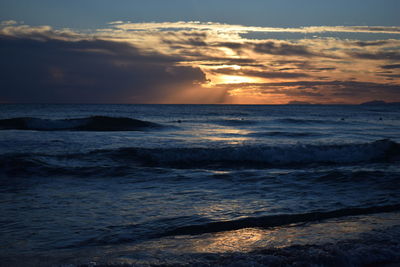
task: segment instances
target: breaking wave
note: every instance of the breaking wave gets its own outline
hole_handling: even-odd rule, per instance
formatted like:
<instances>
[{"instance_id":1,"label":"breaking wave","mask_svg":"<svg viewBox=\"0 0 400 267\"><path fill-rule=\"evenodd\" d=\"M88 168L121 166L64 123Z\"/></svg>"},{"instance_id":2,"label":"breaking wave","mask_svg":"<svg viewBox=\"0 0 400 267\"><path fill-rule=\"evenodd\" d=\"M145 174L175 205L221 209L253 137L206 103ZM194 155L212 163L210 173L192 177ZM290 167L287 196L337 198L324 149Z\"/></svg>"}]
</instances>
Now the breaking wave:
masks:
<instances>
[{"instance_id":1,"label":"breaking wave","mask_svg":"<svg viewBox=\"0 0 400 267\"><path fill-rule=\"evenodd\" d=\"M0 175L13 176L29 176L37 174L44 175L67 175L114 176L129 174L134 168L142 166L154 167L191 168L234 168L251 167L258 168L273 167L312 166L328 164L340 164L391 163L400 161L400 144L390 140L386 139L368 143L360 144L320 145L307 145L257 146L252 145L233 147L209 148L142 148L136 147L105 150L96 150L84 153L60 154L26 153L12 153L0 154ZM331 174L338 179L344 175L338 176ZM327 176L320 179L332 179ZM93 165L93 161L99 164Z\"/></svg>"},{"instance_id":2,"label":"breaking wave","mask_svg":"<svg viewBox=\"0 0 400 267\"><path fill-rule=\"evenodd\" d=\"M164 148L160 149L146 148L122 148L117 150L107 151L105 150L92 153L103 153L114 158L126 160L133 160L152 165L170 165L178 167L207 166L235 166L268 165L317 164L344 164L396 160L400 155L400 145L392 140L385 139L368 143L358 144L322 145L303 145L303 144L279 146L258 146L250 145L233 147L213 148Z\"/></svg>"},{"instance_id":3,"label":"breaking wave","mask_svg":"<svg viewBox=\"0 0 400 267\"><path fill-rule=\"evenodd\" d=\"M143 253L139 254L139 258L132 257L132 251L119 251L117 255L120 258L106 257L89 257L82 261L86 264L71 264L70 260L65 261L59 266L69 266L73 267L94 266L114 267L121 266L127 267L152 266L156 267L161 266L214 266L218 267L227 266L323 266L331 267L338 266L348 267L367 266L399 266L400 260L399 247L400 249L400 226L394 226L383 230L374 230L363 234L356 239L347 239L334 242L315 244L293 245L282 247L273 247L266 244L265 247L259 247L251 251L245 251L214 253L208 252L186 253L184 252L178 255L169 255L166 251L162 256L150 254L151 259ZM48 258L39 258L38 265L47 265ZM125 259L131 259L129 262Z\"/></svg>"},{"instance_id":4,"label":"breaking wave","mask_svg":"<svg viewBox=\"0 0 400 267\"><path fill-rule=\"evenodd\" d=\"M312 212L300 214L293 214L273 215L258 217L247 217L247 218L229 221L220 221L197 225L192 225L181 227L167 231L161 234L159 237L181 235L198 235L208 233L237 230L245 228L265 228L274 227L292 224L310 222L343 217L348 216L365 215L377 213L393 212L400 211L400 204L394 205L378 206L372 207L360 208L356 207L324 212Z\"/></svg>"},{"instance_id":5,"label":"breaking wave","mask_svg":"<svg viewBox=\"0 0 400 267\"><path fill-rule=\"evenodd\" d=\"M194 236L206 234L238 230L248 228L255 228L266 229L276 227L285 227L289 225L308 223L350 216L368 215L381 213L396 212L400 211L400 204L393 204L395 205L374 206L362 208L358 207L352 207L330 211L302 213L270 215L257 217L248 217L241 219L226 221L211 221L205 218L178 217L161 220L150 221L143 224L133 224L108 226L101 234L79 242L68 245L65 248L94 246L131 243L146 240L177 236ZM195 224L184 224L191 222Z\"/></svg>"},{"instance_id":6,"label":"breaking wave","mask_svg":"<svg viewBox=\"0 0 400 267\"><path fill-rule=\"evenodd\" d=\"M20 172L27 167L49 167L46 162L50 159L59 158L65 160L94 161L111 161L130 165L134 163L147 166L164 166L180 168L201 167L249 167L282 166L316 164L346 164L380 162L394 162L400 160L400 144L388 139L384 139L368 143L356 144L316 145L303 144L274 146L259 146L249 145L215 148L147 148L133 147L105 150L96 150L85 153L48 155L44 154L26 153L0 154L2 170L6 170L12 167ZM63 166L55 166L59 169Z\"/></svg>"},{"instance_id":7,"label":"breaking wave","mask_svg":"<svg viewBox=\"0 0 400 267\"><path fill-rule=\"evenodd\" d=\"M135 119L120 117L94 116L85 118L67 119L60 119L56 120L27 117L4 119L0 120L0 130L25 130L48 131L137 131L154 127L161 127L158 124L150 122Z\"/></svg>"},{"instance_id":8,"label":"breaking wave","mask_svg":"<svg viewBox=\"0 0 400 267\"><path fill-rule=\"evenodd\" d=\"M328 243L312 245L295 245L279 248L270 247L260 248L250 252L216 253L206 253L185 258L187 265L222 266L333 266L353 267L360 266L398 266L400 261L399 247L400 227L395 226L383 231L376 230L367 233L356 239L343 240L335 243ZM163 266L155 264L152 266Z\"/></svg>"}]
</instances>

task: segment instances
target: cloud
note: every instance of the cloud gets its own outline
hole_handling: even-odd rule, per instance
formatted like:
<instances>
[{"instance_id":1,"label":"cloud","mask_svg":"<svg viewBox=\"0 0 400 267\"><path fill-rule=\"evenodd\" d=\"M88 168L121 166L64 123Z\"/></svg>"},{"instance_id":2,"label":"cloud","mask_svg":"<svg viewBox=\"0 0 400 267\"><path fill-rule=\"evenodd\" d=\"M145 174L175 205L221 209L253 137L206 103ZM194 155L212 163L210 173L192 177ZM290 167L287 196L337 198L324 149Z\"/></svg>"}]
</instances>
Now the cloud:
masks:
<instances>
[{"instance_id":1,"label":"cloud","mask_svg":"<svg viewBox=\"0 0 400 267\"><path fill-rule=\"evenodd\" d=\"M387 40L379 40L377 41L357 41L353 43L357 45L358 46L362 47L375 46L381 46L391 43Z\"/></svg>"},{"instance_id":2,"label":"cloud","mask_svg":"<svg viewBox=\"0 0 400 267\"><path fill-rule=\"evenodd\" d=\"M359 58L359 59L378 60L400 60L400 52L396 51L379 51L377 52L370 52L372 53L364 52L351 52L348 54L352 57Z\"/></svg>"},{"instance_id":3,"label":"cloud","mask_svg":"<svg viewBox=\"0 0 400 267\"><path fill-rule=\"evenodd\" d=\"M9 25L0 25L0 102L44 102L141 103L286 103L292 100L331 103L347 103L365 101L375 98L390 100L399 98L400 79L398 69L400 40L390 39L367 41L331 38L307 38L291 40L263 39L248 39L239 33L243 31L261 29L249 29L245 26L197 22L155 23L126 23L117 20L104 29L79 31L68 29L55 29L49 26ZM350 30L381 32L387 30L396 31L394 27L343 27L309 27L288 29L301 31ZM237 83L241 81L250 81L253 83ZM283 28L274 28L277 32Z\"/></svg>"},{"instance_id":4,"label":"cloud","mask_svg":"<svg viewBox=\"0 0 400 267\"><path fill-rule=\"evenodd\" d=\"M135 23L127 22L125 23L119 22L111 22L115 28L133 31L145 31L152 30L150 31L169 30L199 30L225 32L247 33L252 32L278 32L301 33L317 33L332 32L355 33L371 33L400 34L400 27L396 26L316 26L291 28L273 27L263 27L227 24L212 22L189 21L167 22L157 22Z\"/></svg>"},{"instance_id":5,"label":"cloud","mask_svg":"<svg viewBox=\"0 0 400 267\"><path fill-rule=\"evenodd\" d=\"M380 67L383 69L400 69L400 64L392 64L388 65L384 65Z\"/></svg>"},{"instance_id":6,"label":"cloud","mask_svg":"<svg viewBox=\"0 0 400 267\"><path fill-rule=\"evenodd\" d=\"M0 26L9 26L18 24L18 22L14 20L5 20L7 21L2 21L0 22Z\"/></svg>"},{"instance_id":7,"label":"cloud","mask_svg":"<svg viewBox=\"0 0 400 267\"><path fill-rule=\"evenodd\" d=\"M120 20L118 21L113 21L108 23L108 24L113 25L125 24L123 23L125 22Z\"/></svg>"},{"instance_id":8,"label":"cloud","mask_svg":"<svg viewBox=\"0 0 400 267\"><path fill-rule=\"evenodd\" d=\"M291 99L290 97L296 96L302 98L296 98L296 100L312 102L313 103L330 103L334 102L343 103L360 103L370 99L385 99L389 101L400 101L400 85L396 84L352 81L346 81L304 81L282 82L258 83L225 84L220 86L228 88L231 90L239 90L239 98L240 98L240 94L246 95L248 91L256 94L268 96L269 101L273 103L275 99ZM237 91L235 91L237 97L238 95Z\"/></svg>"},{"instance_id":9,"label":"cloud","mask_svg":"<svg viewBox=\"0 0 400 267\"><path fill-rule=\"evenodd\" d=\"M337 68L333 67L323 67L321 68L316 68L315 70L319 71L334 70Z\"/></svg>"},{"instance_id":10,"label":"cloud","mask_svg":"<svg viewBox=\"0 0 400 267\"><path fill-rule=\"evenodd\" d=\"M274 79L279 78L294 79L302 77L307 77L310 75L303 73L292 72L274 71L267 71L247 70L245 69L237 70L230 68L221 68L213 70L213 72L219 74L232 75L236 75L258 77L270 79Z\"/></svg>"},{"instance_id":11,"label":"cloud","mask_svg":"<svg viewBox=\"0 0 400 267\"><path fill-rule=\"evenodd\" d=\"M68 41L76 40L89 39L88 35L78 33L69 29L56 30L51 27L47 25L41 26L17 25L7 25L4 27L0 27L0 36L14 38L25 38L37 40L46 40L50 39L65 40L70 40Z\"/></svg>"},{"instance_id":12,"label":"cloud","mask_svg":"<svg viewBox=\"0 0 400 267\"><path fill-rule=\"evenodd\" d=\"M192 89L207 81L204 74L199 68L187 66L177 66L177 58L158 54L145 54L132 45L125 43L92 39L88 40L70 41L53 39L19 38L0 36L0 53L2 60L0 67L0 101L5 102L30 102L115 103L180 102L180 94L185 94L187 89ZM190 98L185 100L190 102Z\"/></svg>"},{"instance_id":13,"label":"cloud","mask_svg":"<svg viewBox=\"0 0 400 267\"><path fill-rule=\"evenodd\" d=\"M258 53L265 54L277 55L292 56L294 55L299 56L314 56L316 55L309 51L307 47L300 45L286 43L282 42L278 42L269 41L265 42L254 44L254 51Z\"/></svg>"}]
</instances>

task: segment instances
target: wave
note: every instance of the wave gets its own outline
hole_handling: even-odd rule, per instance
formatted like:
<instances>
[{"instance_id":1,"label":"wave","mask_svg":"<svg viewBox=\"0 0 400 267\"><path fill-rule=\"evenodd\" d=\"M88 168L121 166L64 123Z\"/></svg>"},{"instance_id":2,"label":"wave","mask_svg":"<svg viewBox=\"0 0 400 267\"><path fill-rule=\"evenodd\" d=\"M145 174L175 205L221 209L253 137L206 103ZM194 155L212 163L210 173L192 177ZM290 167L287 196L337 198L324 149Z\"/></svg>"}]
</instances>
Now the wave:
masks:
<instances>
[{"instance_id":1,"label":"wave","mask_svg":"<svg viewBox=\"0 0 400 267\"><path fill-rule=\"evenodd\" d=\"M350 182L360 186L360 183L366 183L375 184L380 187L397 188L400 184L399 182L400 178L400 172L391 171L375 170L349 170L345 171L334 170L332 171L324 172L309 176L303 178L306 180L312 179L316 182L321 183L333 184L334 185L339 183Z\"/></svg>"},{"instance_id":2,"label":"wave","mask_svg":"<svg viewBox=\"0 0 400 267\"><path fill-rule=\"evenodd\" d=\"M59 177L66 176L71 177L122 177L134 172L134 166L129 167L117 165L115 166L78 166L58 165L53 163L54 159L50 156L43 157L40 155L14 155L6 154L0 156L0 177L29 177L33 176L48 177L54 176ZM0 183L8 183L11 181L3 180Z\"/></svg>"},{"instance_id":3,"label":"wave","mask_svg":"<svg viewBox=\"0 0 400 267\"><path fill-rule=\"evenodd\" d=\"M312 166L324 164L352 164L384 162L388 163L400 161L400 144L387 139L367 143L359 144L325 145L309 145L261 146L248 145L216 148L123 148L107 150L96 150L85 153L61 154L25 153L10 153L0 155L0 172L9 176L28 176L36 174L47 175L100 175L112 176L129 174L133 168L144 166L155 167L190 168L234 168L252 167L250 168ZM85 167L74 167L74 162L83 162ZM330 180L329 176L320 178L322 180ZM94 161L99 164L92 167ZM84 162L91 163L89 167ZM103 166L100 174L100 166Z\"/></svg>"},{"instance_id":4,"label":"wave","mask_svg":"<svg viewBox=\"0 0 400 267\"><path fill-rule=\"evenodd\" d=\"M55 258L57 264L51 264L51 258L44 256L12 256L2 258L3 266L25 266L27 262L35 262L37 266L70 266L137 267L151 266L155 267L176 266L279 266L283 267L294 266L339 266L343 267L370 266L399 266L400 260L399 248L400 244L400 226L397 225L383 229L376 229L366 232L355 238L344 239L337 241L296 244L296 243L286 246L274 246L269 242L259 243L251 250L243 249L235 251L225 251L221 252L209 251L206 246L202 252L188 248L186 251L185 244L191 245L204 244L203 240L169 239L158 241L154 244L130 245L128 250L125 246L120 249L116 248L114 253L110 253L110 248L106 247L102 257L100 252L102 248L96 249L96 254L86 253L84 258L79 257L82 253L79 247L75 257ZM69 256L76 250L67 250ZM160 254L160 246L164 251ZM287 243L291 244L290 239Z\"/></svg>"},{"instance_id":5,"label":"wave","mask_svg":"<svg viewBox=\"0 0 400 267\"><path fill-rule=\"evenodd\" d=\"M191 236L237 230L248 228L257 228L266 229L274 227L283 227L295 224L301 224L331 219L335 219L348 216L352 216L367 215L381 213L396 212L400 211L400 203L395 205L375 206L362 208L358 207L351 207L337 210L322 212L313 212L297 214L288 214L272 215L257 217L248 217L241 219L226 221L210 221L209 219L198 217L193 218L187 216L171 218L165 218L161 220L156 220L141 224L116 225L108 226L99 234L87 239L61 247L65 248L97 246L123 244L141 241L169 237L184 236ZM196 223L189 225L184 223Z\"/></svg>"},{"instance_id":6,"label":"wave","mask_svg":"<svg viewBox=\"0 0 400 267\"><path fill-rule=\"evenodd\" d=\"M221 111L217 112L208 112L203 115L210 116L219 116L223 115L228 116L233 116L237 117L246 116L250 116L251 113L249 112L225 112L221 113Z\"/></svg>"},{"instance_id":7,"label":"wave","mask_svg":"<svg viewBox=\"0 0 400 267\"><path fill-rule=\"evenodd\" d=\"M302 132L290 132L276 131L273 131L269 132L259 132L249 133L248 136L261 137L266 137L264 136L271 137L291 137L295 138L300 137L312 137L321 136L321 134L320 133Z\"/></svg>"},{"instance_id":8,"label":"wave","mask_svg":"<svg viewBox=\"0 0 400 267\"><path fill-rule=\"evenodd\" d=\"M104 155L123 160L133 160L150 165L164 165L178 167L224 166L229 167L255 166L259 165L263 166L267 165L280 166L285 165L308 164L345 164L397 160L400 155L400 145L392 140L385 139L369 143L359 144L325 145L303 145L303 144L279 146L260 146L248 145L232 147L212 148L163 148L159 149L137 148L122 148L117 150L107 151L98 151L93 153L104 153Z\"/></svg>"},{"instance_id":9,"label":"wave","mask_svg":"<svg viewBox=\"0 0 400 267\"><path fill-rule=\"evenodd\" d=\"M339 122L339 120L335 121L336 120L328 120L310 119L299 119L289 118L285 118L283 119L279 119L275 120L276 122L292 124L326 124L339 123L343 123L344 119L343 117Z\"/></svg>"},{"instance_id":10,"label":"wave","mask_svg":"<svg viewBox=\"0 0 400 267\"><path fill-rule=\"evenodd\" d=\"M247 228L267 228L281 226L298 223L304 223L316 221L350 216L365 215L377 213L394 212L400 211L400 204L395 205L377 206L373 207L361 208L356 207L324 212L312 212L300 214L292 214L274 215L258 217L247 217L247 218L229 221L220 221L197 225L192 225L180 227L166 231L156 236L159 237L185 235L199 235L207 233L211 233L236 230Z\"/></svg>"},{"instance_id":11,"label":"wave","mask_svg":"<svg viewBox=\"0 0 400 267\"><path fill-rule=\"evenodd\" d=\"M399 252L400 242L400 226L394 226L383 230L373 230L363 234L356 239L347 239L335 242L298 245L294 245L283 247L274 247L266 243L255 249L249 252L241 251L236 252L200 253L186 255L183 260L185 266L280 266L327 266L355 267L358 266L399 266L400 262L400 256ZM174 266L173 262L171 259L172 264L161 263L149 264L152 266ZM130 266L138 266L138 264L133 264ZM179 259L178 255L173 260ZM174 265L182 266L179 263Z\"/></svg>"},{"instance_id":12,"label":"wave","mask_svg":"<svg viewBox=\"0 0 400 267\"><path fill-rule=\"evenodd\" d=\"M248 120L241 118L243 119L227 119L210 121L210 122L218 125L227 126L241 126L252 125L257 124L257 121L252 120Z\"/></svg>"},{"instance_id":13,"label":"wave","mask_svg":"<svg viewBox=\"0 0 400 267\"><path fill-rule=\"evenodd\" d=\"M0 130L25 130L48 131L137 131L149 128L160 127L158 124L150 122L135 119L120 117L94 116L85 118L65 119L51 120L53 119L45 119L29 117L24 117L5 119L0 120Z\"/></svg>"}]
</instances>

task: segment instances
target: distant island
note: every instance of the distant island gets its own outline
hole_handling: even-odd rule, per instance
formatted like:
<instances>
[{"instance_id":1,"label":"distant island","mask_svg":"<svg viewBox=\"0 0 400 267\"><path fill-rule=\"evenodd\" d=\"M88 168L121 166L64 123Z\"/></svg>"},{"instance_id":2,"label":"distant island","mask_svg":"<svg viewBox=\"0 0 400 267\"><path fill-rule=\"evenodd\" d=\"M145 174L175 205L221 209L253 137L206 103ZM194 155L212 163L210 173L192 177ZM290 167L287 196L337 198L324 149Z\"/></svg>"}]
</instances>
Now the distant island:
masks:
<instances>
[{"instance_id":1,"label":"distant island","mask_svg":"<svg viewBox=\"0 0 400 267\"><path fill-rule=\"evenodd\" d=\"M374 100L372 101L364 102L359 105L382 105L387 104L387 102L380 100Z\"/></svg>"},{"instance_id":2,"label":"distant island","mask_svg":"<svg viewBox=\"0 0 400 267\"><path fill-rule=\"evenodd\" d=\"M363 102L358 105L400 105L400 102L388 102L381 100L373 100L371 101ZM288 104L286 105L320 105L320 103L312 103L305 101L290 101L286 103ZM331 103L334 105L347 105L344 103Z\"/></svg>"}]
</instances>

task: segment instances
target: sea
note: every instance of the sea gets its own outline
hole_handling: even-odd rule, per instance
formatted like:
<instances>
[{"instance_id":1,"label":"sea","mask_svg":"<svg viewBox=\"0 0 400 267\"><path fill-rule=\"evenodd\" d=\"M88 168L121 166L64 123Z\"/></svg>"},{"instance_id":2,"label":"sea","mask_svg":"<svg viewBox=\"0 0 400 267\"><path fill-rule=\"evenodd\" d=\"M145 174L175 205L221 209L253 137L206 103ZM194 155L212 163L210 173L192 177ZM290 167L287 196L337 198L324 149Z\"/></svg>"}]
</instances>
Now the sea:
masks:
<instances>
[{"instance_id":1,"label":"sea","mask_svg":"<svg viewBox=\"0 0 400 267\"><path fill-rule=\"evenodd\" d=\"M342 105L125 105L1 104L0 110L0 266L400 266L400 157L400 104Z\"/></svg>"}]
</instances>

